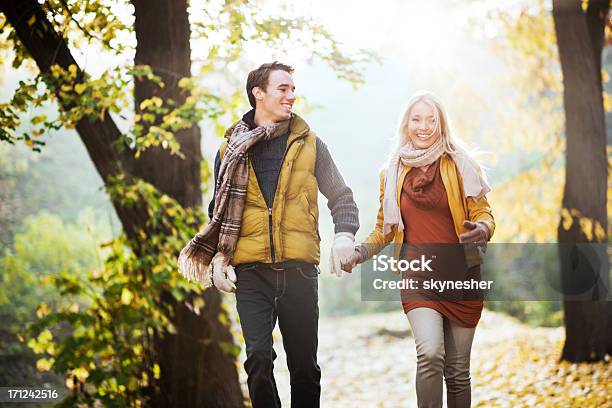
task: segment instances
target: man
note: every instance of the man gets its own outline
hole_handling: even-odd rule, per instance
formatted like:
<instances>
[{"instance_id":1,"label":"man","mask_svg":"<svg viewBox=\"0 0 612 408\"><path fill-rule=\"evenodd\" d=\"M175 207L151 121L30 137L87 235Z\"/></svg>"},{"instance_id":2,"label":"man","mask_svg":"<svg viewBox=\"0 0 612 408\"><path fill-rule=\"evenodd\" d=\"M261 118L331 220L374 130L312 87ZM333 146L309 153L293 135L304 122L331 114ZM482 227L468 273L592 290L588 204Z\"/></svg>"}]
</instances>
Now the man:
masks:
<instances>
[{"instance_id":1,"label":"man","mask_svg":"<svg viewBox=\"0 0 612 408\"><path fill-rule=\"evenodd\" d=\"M246 90L252 110L226 132L226 137L215 159L215 197L208 208L211 221L219 217L220 173L227 173L231 164L225 163L227 155L237 149L241 140L256 137L261 138L248 148L248 178L237 241L230 256L219 251L212 261L212 279L214 286L229 293L235 290L238 311L245 341L247 358L244 365L248 376L248 388L254 408L281 407L273 374L273 362L276 357L273 347L272 332L278 318L290 374L292 407L320 407L320 369L317 363L318 329L318 265L320 256L317 199L319 190L327 199L335 227L335 234L331 258L331 273L342 274L341 265L353 252L355 234L359 227L358 211L351 189L346 186L326 146L310 129L307 123L291 111L295 99L292 67L276 62L262 65L248 74Z\"/></svg>"}]
</instances>

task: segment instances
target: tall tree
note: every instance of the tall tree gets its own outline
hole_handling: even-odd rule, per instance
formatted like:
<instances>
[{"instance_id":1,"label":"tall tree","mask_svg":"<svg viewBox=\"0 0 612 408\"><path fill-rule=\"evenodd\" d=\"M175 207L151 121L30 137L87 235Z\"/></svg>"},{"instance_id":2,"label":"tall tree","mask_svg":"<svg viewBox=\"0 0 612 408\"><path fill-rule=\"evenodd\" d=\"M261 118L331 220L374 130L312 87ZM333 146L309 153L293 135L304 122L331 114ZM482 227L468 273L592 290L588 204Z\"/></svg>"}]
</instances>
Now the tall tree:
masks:
<instances>
[{"instance_id":1,"label":"tall tree","mask_svg":"<svg viewBox=\"0 0 612 408\"><path fill-rule=\"evenodd\" d=\"M563 78L566 140L566 173L562 204L562 219L558 228L558 241L562 244L607 243L607 176L606 133L602 92L601 60L605 26L609 10L609 0L553 0L553 14ZM612 302L608 301L610 281L606 251L597 248L602 265L586 266L586 247L578 245L569 250L566 246L562 251L561 264L562 283L566 296L564 303L566 339L562 354L562 359L576 362L601 360L608 354L612 354ZM582 290L592 292L592 301L572 300L571 295Z\"/></svg>"},{"instance_id":2,"label":"tall tree","mask_svg":"<svg viewBox=\"0 0 612 408\"><path fill-rule=\"evenodd\" d=\"M242 405L242 396L234 357L221 348L221 343L232 343L232 336L228 327L219 321L218 317L222 312L220 294L216 291L204 291L205 313L196 313L187 306L188 302L176 302L169 293L162 297L173 308L172 321L177 333L165 333L163 339L156 340L156 351L162 374L159 391L150 396L155 406L186 406L234 407ZM150 147L138 159L126 145L120 154L114 147L122 134L107 111L102 119L93 121L86 117L81 118L75 126L103 180L107 183L115 176L122 174L145 179L185 207L201 206L200 171L201 159L199 130L195 125L178 133L176 137L182 149L189 152L184 160L159 147ZM139 63L150 63L170 85L164 88L165 97L180 101L186 97L177 85L177 76L190 77L190 34L186 1L157 0L153 1L133 1L136 11L137 57L143 60ZM2 2L1 9L42 72L49 72L53 63L67 70L76 63L65 41L55 30L38 2L34 0L9 1ZM138 231L145 229L148 218L146 208L126 206L116 200L113 204L128 236L137 241ZM146 99L152 97L159 88L148 81L140 81L135 86L135 101L138 107Z\"/></svg>"}]
</instances>

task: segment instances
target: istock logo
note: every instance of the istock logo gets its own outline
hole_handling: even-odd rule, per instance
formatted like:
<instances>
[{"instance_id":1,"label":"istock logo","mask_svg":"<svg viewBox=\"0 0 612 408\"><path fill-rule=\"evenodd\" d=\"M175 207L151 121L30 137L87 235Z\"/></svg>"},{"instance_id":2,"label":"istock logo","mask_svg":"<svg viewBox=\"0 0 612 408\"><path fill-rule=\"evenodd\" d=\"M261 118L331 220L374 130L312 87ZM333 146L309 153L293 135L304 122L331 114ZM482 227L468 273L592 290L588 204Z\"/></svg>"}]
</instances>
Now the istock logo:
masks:
<instances>
[{"instance_id":1,"label":"istock logo","mask_svg":"<svg viewBox=\"0 0 612 408\"><path fill-rule=\"evenodd\" d=\"M373 256L373 271L384 272L388 270L397 270L404 272L409 270L414 272L421 271L433 271L429 265L433 259L426 259L425 255L421 255L420 259L414 259L410 260L402 259L398 261L394 258L386 255Z\"/></svg>"}]
</instances>

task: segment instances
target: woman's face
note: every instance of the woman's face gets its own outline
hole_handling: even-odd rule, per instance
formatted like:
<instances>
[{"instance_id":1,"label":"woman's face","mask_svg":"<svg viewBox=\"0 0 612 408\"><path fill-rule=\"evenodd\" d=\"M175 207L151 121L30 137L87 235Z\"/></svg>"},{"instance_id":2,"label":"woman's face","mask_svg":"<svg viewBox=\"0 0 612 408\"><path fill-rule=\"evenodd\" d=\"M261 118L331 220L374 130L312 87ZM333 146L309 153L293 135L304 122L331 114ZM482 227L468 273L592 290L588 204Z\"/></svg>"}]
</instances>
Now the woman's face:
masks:
<instances>
[{"instance_id":1,"label":"woman's face","mask_svg":"<svg viewBox=\"0 0 612 408\"><path fill-rule=\"evenodd\" d=\"M415 149L428 149L433 143L437 141L440 136L440 130L435 121L434 110L431 106L421 101L413 106L410 113L408 124L408 135Z\"/></svg>"}]
</instances>

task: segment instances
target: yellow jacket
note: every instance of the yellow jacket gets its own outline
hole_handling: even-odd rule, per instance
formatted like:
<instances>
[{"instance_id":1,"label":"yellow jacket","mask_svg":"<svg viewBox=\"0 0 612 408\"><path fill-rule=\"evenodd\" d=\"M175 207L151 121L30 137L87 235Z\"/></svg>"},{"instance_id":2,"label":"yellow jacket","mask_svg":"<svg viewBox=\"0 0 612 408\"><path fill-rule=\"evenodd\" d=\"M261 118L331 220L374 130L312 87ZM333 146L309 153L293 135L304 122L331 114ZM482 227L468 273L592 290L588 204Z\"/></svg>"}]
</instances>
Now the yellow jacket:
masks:
<instances>
[{"instance_id":1,"label":"yellow jacket","mask_svg":"<svg viewBox=\"0 0 612 408\"><path fill-rule=\"evenodd\" d=\"M443 183L447 193L449 206L457 236L467 231L463 226L463 221L468 220L473 222L478 221L486 223L492 236L495 229L495 222L488 202L485 196L478 199L471 197L465 197L461 176L449 154L443 153L440 164L440 170ZM382 231L384 218L383 207L386 170L380 173L380 204L375 228L363 243L366 247L370 257L378 253L389 243L397 244L395 250L395 259L399 259L401 247L404 237L404 231L399 231L395 225L385 237ZM469 267L483 263L477 248L466 248L466 260ZM404 166L398 178L397 195L396 199L399 207L402 188L405 177L412 168Z\"/></svg>"}]
</instances>

